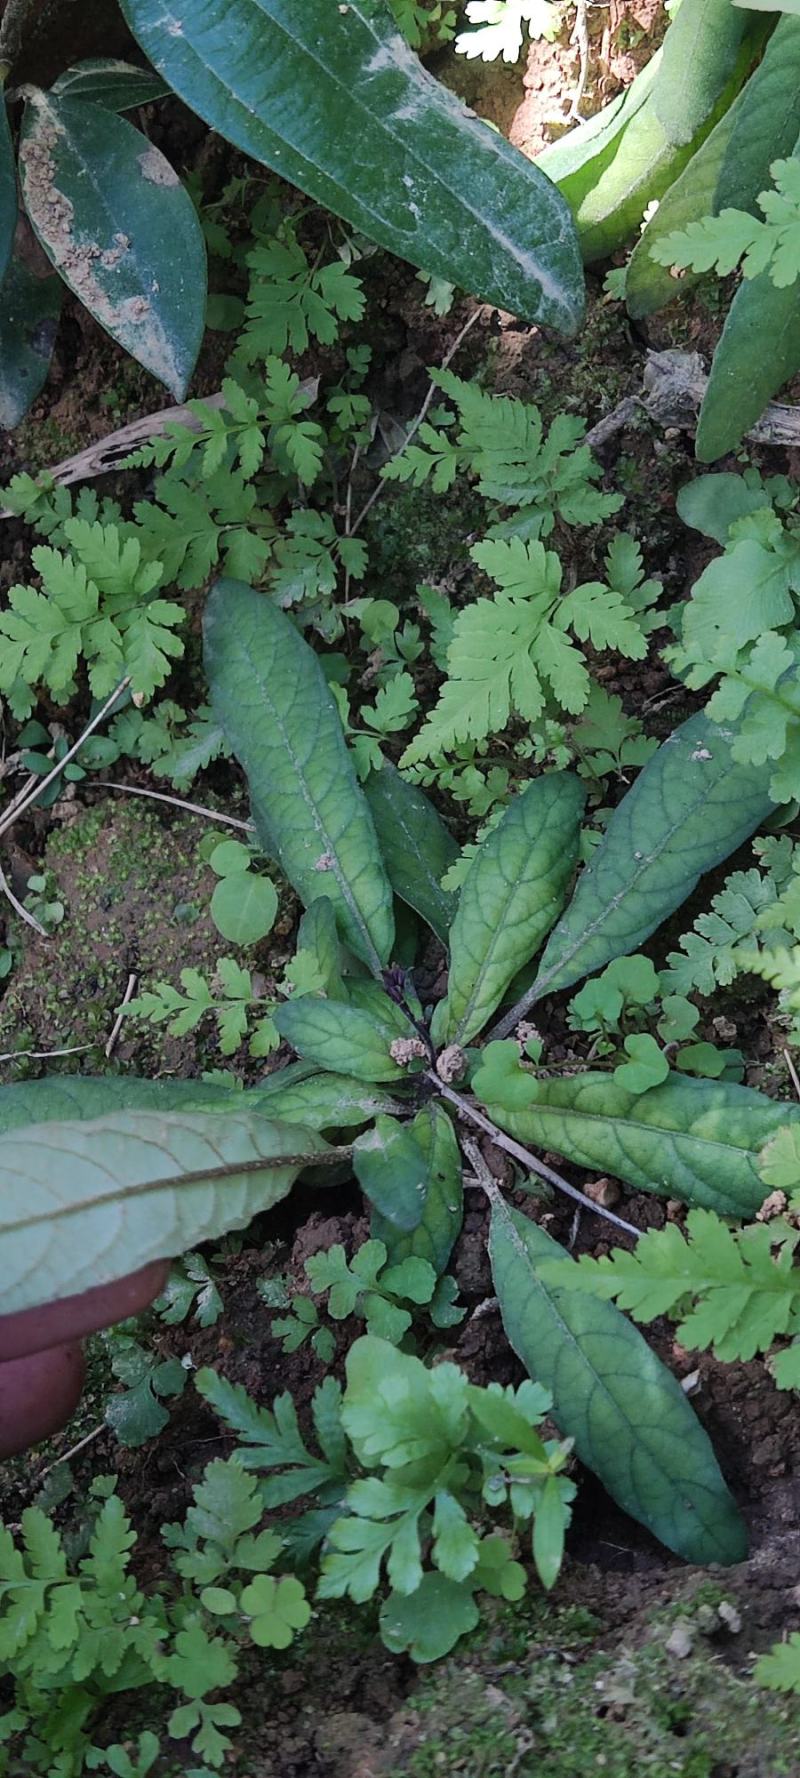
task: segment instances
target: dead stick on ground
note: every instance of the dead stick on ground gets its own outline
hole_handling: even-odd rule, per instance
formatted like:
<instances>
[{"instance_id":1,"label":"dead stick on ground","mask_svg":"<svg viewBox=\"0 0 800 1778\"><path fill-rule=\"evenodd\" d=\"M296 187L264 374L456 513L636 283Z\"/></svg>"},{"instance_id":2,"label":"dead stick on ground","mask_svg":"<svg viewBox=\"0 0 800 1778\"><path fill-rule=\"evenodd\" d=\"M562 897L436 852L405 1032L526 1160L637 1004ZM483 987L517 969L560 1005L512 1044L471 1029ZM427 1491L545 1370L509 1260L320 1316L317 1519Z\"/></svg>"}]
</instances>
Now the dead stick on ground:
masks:
<instances>
[{"instance_id":1,"label":"dead stick on ground","mask_svg":"<svg viewBox=\"0 0 800 1778\"><path fill-rule=\"evenodd\" d=\"M106 1059L110 1059L120 1035L125 1017L125 1010L133 997L137 984L137 975L132 971L129 975L123 999L118 1009L115 1021L104 1050Z\"/></svg>"},{"instance_id":2,"label":"dead stick on ground","mask_svg":"<svg viewBox=\"0 0 800 1778\"><path fill-rule=\"evenodd\" d=\"M116 781L96 781L93 788L108 788L126 794L160 801L211 821L253 834L255 826L253 822L229 816L181 798L165 793L138 786L126 785Z\"/></svg>"}]
</instances>

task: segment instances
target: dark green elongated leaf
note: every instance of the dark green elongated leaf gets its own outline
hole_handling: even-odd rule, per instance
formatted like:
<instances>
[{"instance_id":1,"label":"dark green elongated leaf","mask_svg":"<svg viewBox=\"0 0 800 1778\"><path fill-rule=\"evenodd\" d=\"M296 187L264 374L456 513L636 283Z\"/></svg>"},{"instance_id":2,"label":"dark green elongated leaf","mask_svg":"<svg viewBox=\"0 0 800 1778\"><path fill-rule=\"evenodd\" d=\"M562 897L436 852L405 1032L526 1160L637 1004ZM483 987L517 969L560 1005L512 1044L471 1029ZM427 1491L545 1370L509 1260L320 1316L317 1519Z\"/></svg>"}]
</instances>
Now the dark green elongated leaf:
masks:
<instances>
[{"instance_id":1,"label":"dark green elongated leaf","mask_svg":"<svg viewBox=\"0 0 800 1778\"><path fill-rule=\"evenodd\" d=\"M433 805L424 793L404 779L388 760L378 772L371 772L364 786L390 882L396 894L424 918L444 944L458 903L457 896L441 887L441 878L457 856L459 848L442 821Z\"/></svg>"},{"instance_id":2,"label":"dark green elongated leaf","mask_svg":"<svg viewBox=\"0 0 800 1778\"><path fill-rule=\"evenodd\" d=\"M715 199L720 175L735 126L738 111L744 102L744 93L740 93L668 189L635 247L626 271L625 294L628 312L635 318L647 316L674 300L679 289L681 293L698 281L702 274L684 271L678 286L669 268L659 264L652 256L652 249L667 233L684 228L701 217L717 214Z\"/></svg>"},{"instance_id":3,"label":"dark green elongated leaf","mask_svg":"<svg viewBox=\"0 0 800 1778\"><path fill-rule=\"evenodd\" d=\"M351 1076L317 1072L315 1064L299 1063L278 1071L260 1086L248 1090L244 1096L244 1104L287 1123L294 1123L319 1131L341 1129L362 1124L378 1114L396 1112L398 1104L390 1095Z\"/></svg>"},{"instance_id":4,"label":"dark green elongated leaf","mask_svg":"<svg viewBox=\"0 0 800 1778\"><path fill-rule=\"evenodd\" d=\"M277 1010L275 1022L280 1032L302 1056L323 1068L338 1072L347 1071L358 1079L370 1082L382 1082L402 1079L406 1070L390 1056L390 1046L400 1038L413 1036L412 1029L387 999L385 1015L379 1019L374 1014L355 1006L306 994L290 1001Z\"/></svg>"},{"instance_id":5,"label":"dark green elongated leaf","mask_svg":"<svg viewBox=\"0 0 800 1778\"><path fill-rule=\"evenodd\" d=\"M463 885L451 935L451 963L444 1029L446 1040L464 1044L479 1032L500 1002L509 983L538 948L563 907L577 862L581 818L585 802L585 789L578 778L563 771L535 778L511 803L497 826L490 832L473 859Z\"/></svg>"},{"instance_id":6,"label":"dark green elongated leaf","mask_svg":"<svg viewBox=\"0 0 800 1778\"><path fill-rule=\"evenodd\" d=\"M662 59L652 98L653 110L677 147L690 143L704 123L729 78L733 75L742 38L750 23L746 12L729 4L729 0L684 0L671 21L662 48Z\"/></svg>"},{"instance_id":7,"label":"dark green elongated leaf","mask_svg":"<svg viewBox=\"0 0 800 1778\"><path fill-rule=\"evenodd\" d=\"M204 331L206 283L205 245L195 208L168 161L138 130L105 106L30 90L20 140L20 171L24 203L41 244L61 276L105 330L180 400L185 396Z\"/></svg>"},{"instance_id":8,"label":"dark green elongated leaf","mask_svg":"<svg viewBox=\"0 0 800 1778\"><path fill-rule=\"evenodd\" d=\"M42 278L36 277L20 257L12 257L0 290L0 427L9 430L18 425L40 393L47 376L60 314L63 286L59 278L53 275Z\"/></svg>"},{"instance_id":9,"label":"dark green elongated leaf","mask_svg":"<svg viewBox=\"0 0 800 1778\"><path fill-rule=\"evenodd\" d=\"M115 111L122 112L154 101L169 94L171 90L167 82L152 70L115 58L88 58L64 70L49 90L56 95L99 103Z\"/></svg>"},{"instance_id":10,"label":"dark green elongated leaf","mask_svg":"<svg viewBox=\"0 0 800 1778\"><path fill-rule=\"evenodd\" d=\"M11 257L18 212L15 161L6 105L0 92L0 284L5 277Z\"/></svg>"},{"instance_id":11,"label":"dark green elongated leaf","mask_svg":"<svg viewBox=\"0 0 800 1778\"><path fill-rule=\"evenodd\" d=\"M758 193L769 183L769 168L774 160L792 154L800 128L800 18L786 16L779 19L767 43L762 60L747 82L735 113L734 126L720 173L716 194L715 213L729 206L753 211Z\"/></svg>"},{"instance_id":12,"label":"dark green elongated leaf","mask_svg":"<svg viewBox=\"0 0 800 1778\"><path fill-rule=\"evenodd\" d=\"M537 168L469 113L420 66L382 0L349 0L346 10L322 0L184 0L178 12L155 0L123 0L124 15L150 60L187 104L223 136L396 254L514 313L572 334L583 316L583 282L574 231L564 200Z\"/></svg>"},{"instance_id":13,"label":"dark green elongated leaf","mask_svg":"<svg viewBox=\"0 0 800 1778\"><path fill-rule=\"evenodd\" d=\"M413 1126L401 1124L391 1117L379 1116L371 1129L356 1140L353 1151L353 1169L365 1195L382 1218L403 1233L409 1233L419 1226L425 1206L429 1179L426 1157L416 1138Z\"/></svg>"},{"instance_id":14,"label":"dark green elongated leaf","mask_svg":"<svg viewBox=\"0 0 800 1778\"><path fill-rule=\"evenodd\" d=\"M166 1112L241 1102L240 1096L219 1085L207 1085L199 1081L177 1080L153 1081L129 1077L92 1077L62 1075L0 1087L0 1135L28 1125L56 1121L92 1120L119 1111L134 1110Z\"/></svg>"},{"instance_id":15,"label":"dark green elongated leaf","mask_svg":"<svg viewBox=\"0 0 800 1778\"><path fill-rule=\"evenodd\" d=\"M560 1286L545 1286L538 1272L543 1261L564 1255L557 1242L498 1198L493 1204L490 1243L492 1268L506 1335L531 1376L545 1385L553 1395L553 1416L563 1433L574 1438L577 1455L599 1478L613 1499L666 1545L689 1562L734 1564L746 1555L746 1532L737 1508L723 1481L709 1440L675 1377L661 1364L638 1331L619 1312L598 1314L613 1306Z\"/></svg>"},{"instance_id":16,"label":"dark green elongated leaf","mask_svg":"<svg viewBox=\"0 0 800 1778\"><path fill-rule=\"evenodd\" d=\"M603 840L580 878L574 898L547 945L534 989L533 999L568 986L619 956L635 951L656 928L690 894L701 875L728 857L771 812L773 804L768 794L769 768L738 765L731 758L731 735L701 713L684 722L653 755L611 817Z\"/></svg>"},{"instance_id":17,"label":"dark green elongated leaf","mask_svg":"<svg viewBox=\"0 0 800 1778\"><path fill-rule=\"evenodd\" d=\"M86 1121L56 1121L9 1132L0 1137L0 1265L3 1277L3 1313L11 1313L113 1281L155 1259L172 1256L247 1222L285 1196L308 1158L330 1152L317 1134L228 1106L222 1113L123 1111Z\"/></svg>"},{"instance_id":18,"label":"dark green elongated leaf","mask_svg":"<svg viewBox=\"0 0 800 1778\"><path fill-rule=\"evenodd\" d=\"M381 859L371 814L357 781L334 702L316 656L286 616L264 595L238 581L220 580L208 599L205 617L205 663L214 711L248 779L254 817L261 844L275 858L307 906L322 894L333 901L343 938L376 974L389 959L394 936L391 889Z\"/></svg>"},{"instance_id":19,"label":"dark green elongated leaf","mask_svg":"<svg viewBox=\"0 0 800 1778\"><path fill-rule=\"evenodd\" d=\"M700 462L711 463L736 448L747 430L757 422L767 404L800 367L800 307L795 284L781 290L774 285L767 270L751 280L743 280L735 294L714 356L698 423L695 454Z\"/></svg>"},{"instance_id":20,"label":"dark green elongated leaf","mask_svg":"<svg viewBox=\"0 0 800 1778\"><path fill-rule=\"evenodd\" d=\"M463 1192L461 1158L451 1119L441 1106L432 1101L420 1111L411 1126L415 1140L426 1161L426 1185L422 1218L410 1233L402 1233L389 1221L375 1212L371 1221L371 1235L386 1245L390 1263L397 1264L411 1256L429 1261L439 1277L444 1272L463 1222Z\"/></svg>"},{"instance_id":21,"label":"dark green elongated leaf","mask_svg":"<svg viewBox=\"0 0 800 1778\"><path fill-rule=\"evenodd\" d=\"M766 1193L755 1166L760 1147L779 1127L800 1121L800 1106L773 1102L765 1096L736 1084L674 1077L640 1095L631 1094L606 1074L591 1073L577 1077L537 1081L535 1101L520 1111L507 1111L498 1105L489 1108L494 1120L523 1144L556 1152L578 1165L612 1174L630 1186L746 1220L755 1215Z\"/></svg>"}]
</instances>

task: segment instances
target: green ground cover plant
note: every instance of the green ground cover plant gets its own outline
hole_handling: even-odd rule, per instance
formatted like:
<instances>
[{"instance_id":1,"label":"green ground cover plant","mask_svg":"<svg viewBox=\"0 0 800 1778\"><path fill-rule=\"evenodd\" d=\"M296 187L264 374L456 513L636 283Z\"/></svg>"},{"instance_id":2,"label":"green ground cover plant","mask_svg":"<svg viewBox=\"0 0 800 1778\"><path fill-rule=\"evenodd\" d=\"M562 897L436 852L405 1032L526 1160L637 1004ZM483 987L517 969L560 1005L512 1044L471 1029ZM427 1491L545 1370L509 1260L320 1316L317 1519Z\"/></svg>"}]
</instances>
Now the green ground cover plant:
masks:
<instances>
[{"instance_id":1,"label":"green ground cover plant","mask_svg":"<svg viewBox=\"0 0 800 1778\"><path fill-rule=\"evenodd\" d=\"M221 1066L194 1079L54 1073L0 1088L0 1234L5 1314L35 1310L163 1259L174 1263L153 1320L212 1328L225 1313L225 1261L241 1232L303 1189L361 1191L370 1234L349 1252L340 1242L307 1257L300 1278L264 1281L261 1308L287 1359L304 1348L326 1372L306 1414L284 1390L267 1407L218 1370L160 1354L150 1323L125 1324L105 1337L115 1391L103 1409L120 1442L136 1451L196 1391L235 1447L197 1477L183 1521L163 1527L159 1584L139 1577L136 1533L109 1479L96 1480L74 1541L37 1505L0 1534L0 1667L12 1701L0 1722L0 1771L129 1777L192 1758L191 1778L221 1769L235 1751L237 1676L303 1636L318 1601L346 1600L373 1613L386 1649L429 1663L475 1629L487 1604L557 1583L581 1460L623 1510L687 1562L729 1565L744 1559L747 1530L692 1403L635 1324L671 1314L683 1343L729 1360L762 1354L781 1387L796 1387L798 1107L742 1085L746 1057L715 1036L705 1001L745 973L775 988L789 1044L800 1030L800 932L795 841L775 829L796 804L797 503L787 479L748 473L697 478L680 495L681 518L720 548L678 607L670 604L571 410L553 416L442 367L430 399L395 451L382 449L371 386L365 272L347 226L244 174L198 216L218 282L208 324L233 340L218 399L199 399L127 459L116 498L22 472L3 494L32 543L0 610L0 691L32 807L47 811L54 765L80 787L127 759L183 793L212 768L218 802L246 785L250 814L199 847L215 878L209 909L221 942L215 968L153 975L120 1010L128 1025L207 1035ZM410 598L372 573L374 534L353 504L351 480L365 459L374 499L469 499L476 520L462 585L422 583ZM687 1218L601 1260L573 1260L528 1210L552 1190L591 1214L598 1204L541 1158L544 1153L687 1207ZM447 1353L464 1313L449 1269L469 1189L487 1206L489 1264L506 1338L528 1380L477 1387ZM603 682L609 664L664 661L693 712L659 739ZM126 3L141 40L180 92L189 75L152 8ZM115 1697L151 1691L160 1714L127 1745L110 1739ZM700 884L752 839L756 863L735 868L682 935L672 921ZM22 917L56 931L59 885L38 872L29 883ZM533 1021L553 996L565 996L566 1061ZM759 1663L765 1685L798 1686L793 1641ZM409 36L451 32L448 10L410 8L401 20ZM503 1189L486 1160L486 1142L514 1165ZM210 62L198 75L197 111L211 110ZM749 25L729 27L735 79ZM233 110L227 133L266 130ZM605 1218L629 1239L639 1230L602 1204ZM289 941L274 969L268 945L280 928Z\"/></svg>"}]
</instances>

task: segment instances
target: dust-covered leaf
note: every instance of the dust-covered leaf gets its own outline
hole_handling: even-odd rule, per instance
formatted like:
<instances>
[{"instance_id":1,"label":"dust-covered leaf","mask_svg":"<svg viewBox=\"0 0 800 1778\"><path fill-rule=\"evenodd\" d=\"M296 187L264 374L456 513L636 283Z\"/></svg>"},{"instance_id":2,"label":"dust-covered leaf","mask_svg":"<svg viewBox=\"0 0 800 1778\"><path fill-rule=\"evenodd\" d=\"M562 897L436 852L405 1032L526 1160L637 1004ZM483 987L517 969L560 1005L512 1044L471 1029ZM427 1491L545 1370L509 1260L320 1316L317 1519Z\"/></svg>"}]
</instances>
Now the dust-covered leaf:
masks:
<instances>
[{"instance_id":1,"label":"dust-covered leaf","mask_svg":"<svg viewBox=\"0 0 800 1778\"><path fill-rule=\"evenodd\" d=\"M20 139L20 175L24 202L39 240L61 276L98 322L180 401L185 396L204 331L206 275L204 240L194 205L162 152L135 128L104 105L30 89Z\"/></svg>"}]
</instances>

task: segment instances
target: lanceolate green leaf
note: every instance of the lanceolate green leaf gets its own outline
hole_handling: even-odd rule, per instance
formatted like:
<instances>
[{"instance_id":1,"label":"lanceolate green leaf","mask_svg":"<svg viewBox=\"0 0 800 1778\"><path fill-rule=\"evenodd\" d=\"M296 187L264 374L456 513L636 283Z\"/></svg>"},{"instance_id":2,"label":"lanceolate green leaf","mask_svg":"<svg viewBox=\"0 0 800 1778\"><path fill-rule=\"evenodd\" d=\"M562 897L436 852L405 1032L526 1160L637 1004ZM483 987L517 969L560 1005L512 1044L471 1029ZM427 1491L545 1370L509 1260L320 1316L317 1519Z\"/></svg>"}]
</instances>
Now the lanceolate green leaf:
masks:
<instances>
[{"instance_id":1,"label":"lanceolate green leaf","mask_svg":"<svg viewBox=\"0 0 800 1778\"><path fill-rule=\"evenodd\" d=\"M701 713L687 720L654 754L611 817L603 840L580 879L565 916L551 935L528 1003L566 987L615 958L633 952L690 893L701 875L721 862L754 831L773 809L768 792L769 768L737 765L731 758L731 733L713 724ZM503 1020L503 1030L512 1028L514 1017Z\"/></svg>"},{"instance_id":2,"label":"lanceolate green leaf","mask_svg":"<svg viewBox=\"0 0 800 1778\"><path fill-rule=\"evenodd\" d=\"M457 905L457 896L441 887L441 878L458 854L458 847L430 801L422 792L403 778L394 765L386 761L379 772L371 772L364 786L390 882L396 894L422 916L445 944Z\"/></svg>"},{"instance_id":3,"label":"lanceolate green leaf","mask_svg":"<svg viewBox=\"0 0 800 1778\"><path fill-rule=\"evenodd\" d=\"M205 247L196 209L167 160L136 128L104 106L33 90L27 100L20 145L20 173L24 201L38 238L62 277L99 323L180 401L186 393L204 331L206 278Z\"/></svg>"},{"instance_id":4,"label":"lanceolate green leaf","mask_svg":"<svg viewBox=\"0 0 800 1778\"><path fill-rule=\"evenodd\" d=\"M19 424L41 391L48 373L60 312L63 290L61 280L53 274L43 278L34 275L20 257L12 257L0 290L0 428L11 430Z\"/></svg>"},{"instance_id":5,"label":"lanceolate green leaf","mask_svg":"<svg viewBox=\"0 0 800 1778\"><path fill-rule=\"evenodd\" d=\"M752 210L759 192L769 183L769 168L774 160L790 155L800 133L800 18L784 17L779 19L767 43L762 60L748 80L735 111L734 125L720 174L716 195L716 212L728 206Z\"/></svg>"},{"instance_id":6,"label":"lanceolate green leaf","mask_svg":"<svg viewBox=\"0 0 800 1778\"><path fill-rule=\"evenodd\" d=\"M541 172L475 117L425 71L397 29L384 0L350 0L345 9L325 0L173 0L122 0L125 17L151 61L188 105L244 152L267 165L385 248L505 309L570 333L581 323L584 285L574 232L566 203Z\"/></svg>"},{"instance_id":7,"label":"lanceolate green leaf","mask_svg":"<svg viewBox=\"0 0 800 1778\"><path fill-rule=\"evenodd\" d=\"M288 1002L275 1013L275 1022L280 1032L302 1056L323 1068L341 1072L347 1070L358 1079L370 1082L383 1082L403 1079L405 1070L390 1054L390 1047L398 1038L413 1037L413 1031L386 999L386 1015L379 1019L372 1011L311 995L305 995Z\"/></svg>"},{"instance_id":8,"label":"lanceolate green leaf","mask_svg":"<svg viewBox=\"0 0 800 1778\"><path fill-rule=\"evenodd\" d=\"M3 95L0 89L0 284L4 278L10 262L17 220L17 185L14 154L6 106Z\"/></svg>"},{"instance_id":9,"label":"lanceolate green leaf","mask_svg":"<svg viewBox=\"0 0 800 1778\"><path fill-rule=\"evenodd\" d=\"M667 31L662 50L662 61L653 90L653 110L677 146L689 144L704 123L726 83L734 73L741 40L748 26L747 15L731 6L730 0L683 0Z\"/></svg>"},{"instance_id":10,"label":"lanceolate green leaf","mask_svg":"<svg viewBox=\"0 0 800 1778\"><path fill-rule=\"evenodd\" d=\"M736 1563L746 1555L746 1534L738 1510L724 1483L708 1439L675 1377L661 1364L638 1331L618 1312L606 1314L611 1305L559 1286L545 1286L538 1271L544 1261L563 1257L563 1250L546 1233L498 1199L493 1203L490 1245L493 1273L506 1335L529 1373L553 1395L553 1416L563 1433L574 1438L577 1455L595 1472L616 1502L676 1553L693 1563Z\"/></svg>"},{"instance_id":11,"label":"lanceolate green leaf","mask_svg":"<svg viewBox=\"0 0 800 1778\"><path fill-rule=\"evenodd\" d=\"M636 318L651 314L667 304L697 281L702 274L684 271L678 284L668 267L658 264L652 256L652 248L664 235L679 229L703 216L717 214L716 196L719 178L733 133L738 112L744 101L744 94L740 94L667 191L633 251L626 273L625 294L629 313Z\"/></svg>"},{"instance_id":12,"label":"lanceolate green leaf","mask_svg":"<svg viewBox=\"0 0 800 1778\"><path fill-rule=\"evenodd\" d=\"M591 1073L578 1077L537 1081L535 1100L522 1110L509 1112L496 1105L488 1108L496 1123L523 1144L558 1153L577 1165L611 1174L631 1186L744 1220L754 1217L766 1194L756 1168L759 1149L780 1127L800 1121L800 1107L771 1101L761 1094L733 1084L674 1077L640 1095L631 1094L606 1074Z\"/></svg>"},{"instance_id":13,"label":"lanceolate green leaf","mask_svg":"<svg viewBox=\"0 0 800 1778\"><path fill-rule=\"evenodd\" d=\"M230 1107L221 1113L124 1111L83 1122L51 1122L10 1132L0 1137L0 1263L3 1279L3 1313L10 1313L107 1283L157 1258L172 1256L233 1228L240 1227L284 1197L307 1159L328 1151L317 1134Z\"/></svg>"},{"instance_id":14,"label":"lanceolate green leaf","mask_svg":"<svg viewBox=\"0 0 800 1778\"><path fill-rule=\"evenodd\" d=\"M728 81L710 81L707 91L708 107L698 123L697 95L687 82L686 103L677 100L673 109L657 102L664 75L663 59L648 97L629 122L608 163L582 193L574 211L584 260L589 263L607 256L625 243L640 225L644 211L650 203L661 198L679 176L734 99L750 69L753 55L752 40L748 33ZM713 5L730 10L727 0L713 0ZM667 35L678 25L676 18Z\"/></svg>"},{"instance_id":15,"label":"lanceolate green leaf","mask_svg":"<svg viewBox=\"0 0 800 1778\"><path fill-rule=\"evenodd\" d=\"M775 286L767 270L751 280L743 280L735 294L714 357L698 423L696 454L700 462L711 463L736 448L749 428L757 422L768 402L800 368L800 309L796 284L780 289Z\"/></svg>"},{"instance_id":16,"label":"lanceolate green leaf","mask_svg":"<svg viewBox=\"0 0 800 1778\"><path fill-rule=\"evenodd\" d=\"M419 1112L412 1125L415 1140L425 1159L425 1188L422 1218L410 1233L402 1233L386 1218L374 1212L371 1223L371 1235L386 1245L390 1263L397 1264L409 1257L426 1259L439 1276L444 1272L463 1222L463 1193L461 1159L451 1119L440 1105L431 1102Z\"/></svg>"},{"instance_id":17,"label":"lanceolate green leaf","mask_svg":"<svg viewBox=\"0 0 800 1778\"><path fill-rule=\"evenodd\" d=\"M451 965L443 1037L464 1045L481 1030L501 1000L512 977L535 953L563 906L577 861L581 817L586 793L578 778L566 773L551 773L534 780L514 800L476 853L464 882L451 934Z\"/></svg>"},{"instance_id":18,"label":"lanceolate green leaf","mask_svg":"<svg viewBox=\"0 0 800 1778\"><path fill-rule=\"evenodd\" d=\"M255 822L262 844L277 860L306 905L322 894L333 900L343 937L376 974L389 959L393 941L392 898L369 809L355 776L336 708L316 656L288 619L266 596L237 581L219 580L207 603L205 623L205 662L214 710L248 778Z\"/></svg>"}]
</instances>

